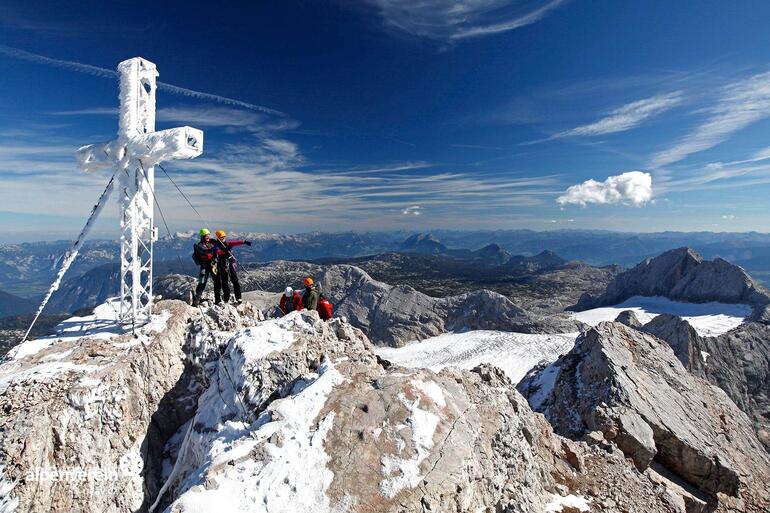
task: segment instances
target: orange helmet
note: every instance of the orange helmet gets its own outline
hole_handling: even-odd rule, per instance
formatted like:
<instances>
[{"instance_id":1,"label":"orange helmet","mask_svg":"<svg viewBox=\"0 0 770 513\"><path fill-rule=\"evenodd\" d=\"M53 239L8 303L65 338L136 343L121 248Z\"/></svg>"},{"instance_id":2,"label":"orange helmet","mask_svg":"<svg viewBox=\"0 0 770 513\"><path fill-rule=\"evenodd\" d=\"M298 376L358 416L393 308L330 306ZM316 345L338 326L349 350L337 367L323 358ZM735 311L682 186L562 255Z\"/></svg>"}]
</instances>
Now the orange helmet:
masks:
<instances>
[{"instance_id":1,"label":"orange helmet","mask_svg":"<svg viewBox=\"0 0 770 513\"><path fill-rule=\"evenodd\" d=\"M314 284L314 280L310 277L306 277L304 280L304 285L307 286L311 286Z\"/></svg>"},{"instance_id":2,"label":"orange helmet","mask_svg":"<svg viewBox=\"0 0 770 513\"><path fill-rule=\"evenodd\" d=\"M217 230L215 233L216 237L218 238L222 238L226 237L226 232L223 230Z\"/></svg>"}]
</instances>

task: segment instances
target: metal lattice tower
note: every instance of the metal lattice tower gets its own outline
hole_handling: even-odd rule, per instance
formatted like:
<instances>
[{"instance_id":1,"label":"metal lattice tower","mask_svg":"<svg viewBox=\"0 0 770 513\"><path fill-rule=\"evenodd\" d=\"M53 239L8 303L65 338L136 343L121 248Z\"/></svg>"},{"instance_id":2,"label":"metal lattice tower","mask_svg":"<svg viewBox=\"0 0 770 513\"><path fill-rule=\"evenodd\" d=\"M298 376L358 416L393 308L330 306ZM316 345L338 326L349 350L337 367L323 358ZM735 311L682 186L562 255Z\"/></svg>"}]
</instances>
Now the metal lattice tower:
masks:
<instances>
[{"instance_id":1,"label":"metal lattice tower","mask_svg":"<svg viewBox=\"0 0 770 513\"><path fill-rule=\"evenodd\" d=\"M121 62L118 66L120 81L120 106L118 138L114 141L82 147L76 152L80 167L89 172L113 166L117 175L120 212L120 322L140 326L149 320L152 308L153 246L158 234L153 222L154 208L154 166L163 160L195 158L203 153L203 131L188 126L155 132L155 105L157 69L154 63L138 57Z\"/></svg>"}]
</instances>

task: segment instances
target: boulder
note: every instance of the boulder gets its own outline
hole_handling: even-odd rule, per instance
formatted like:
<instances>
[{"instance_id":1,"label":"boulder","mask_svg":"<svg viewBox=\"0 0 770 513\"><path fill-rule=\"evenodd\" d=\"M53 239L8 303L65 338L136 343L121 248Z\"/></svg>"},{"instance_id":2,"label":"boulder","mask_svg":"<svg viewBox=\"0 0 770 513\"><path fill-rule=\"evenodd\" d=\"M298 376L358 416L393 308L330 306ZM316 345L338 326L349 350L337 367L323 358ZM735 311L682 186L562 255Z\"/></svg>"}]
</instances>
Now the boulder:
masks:
<instances>
[{"instance_id":1,"label":"boulder","mask_svg":"<svg viewBox=\"0 0 770 513\"><path fill-rule=\"evenodd\" d=\"M623 324L632 328L642 328L642 323L638 319L634 311L632 310L624 310L616 317L615 321Z\"/></svg>"},{"instance_id":2,"label":"boulder","mask_svg":"<svg viewBox=\"0 0 770 513\"><path fill-rule=\"evenodd\" d=\"M703 367L705 363L704 348L703 340L688 322L680 317L669 314L660 314L642 327L642 331L651 334L668 343L683 366L696 375L704 377Z\"/></svg>"}]
</instances>

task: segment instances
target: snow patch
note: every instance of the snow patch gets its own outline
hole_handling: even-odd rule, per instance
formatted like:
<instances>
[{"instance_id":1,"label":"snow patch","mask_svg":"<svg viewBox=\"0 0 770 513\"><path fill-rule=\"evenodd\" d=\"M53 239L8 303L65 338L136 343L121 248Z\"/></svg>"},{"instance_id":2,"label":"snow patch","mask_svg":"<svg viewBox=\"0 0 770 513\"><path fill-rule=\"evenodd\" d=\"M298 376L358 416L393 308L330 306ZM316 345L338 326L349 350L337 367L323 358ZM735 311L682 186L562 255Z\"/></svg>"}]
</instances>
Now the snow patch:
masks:
<instances>
[{"instance_id":1,"label":"snow patch","mask_svg":"<svg viewBox=\"0 0 770 513\"><path fill-rule=\"evenodd\" d=\"M528 334L497 331L479 330L462 333L451 333L437 336L399 348L378 348L374 351L382 358L402 366L416 368L428 368L437 372L443 368L451 366L466 369L471 369L483 363L494 365L502 369L513 383L518 383L532 367L542 362L549 363L571 350L579 333L557 334Z\"/></svg>"},{"instance_id":2,"label":"snow patch","mask_svg":"<svg viewBox=\"0 0 770 513\"><path fill-rule=\"evenodd\" d=\"M121 403L128 395L128 391L125 387L117 388L112 388L108 384L99 382L92 379L83 379L76 386L72 387L68 393L67 398L68 403L74 408L83 412L84 419L88 420L100 412L105 419L118 420L122 417L122 410L119 408L109 408L107 405Z\"/></svg>"},{"instance_id":3,"label":"snow patch","mask_svg":"<svg viewBox=\"0 0 770 513\"><path fill-rule=\"evenodd\" d=\"M107 340L124 333L124 329L117 322L119 315L119 302L117 298L111 298L101 305L97 306L91 315L79 317L75 316L65 320L56 327L54 335L27 341L10 350L7 355L7 359L16 360L31 356L59 342L76 340L82 338ZM127 342L117 343L115 347L126 348L139 344L141 339L148 340L152 334L158 333L164 330L170 317L170 312L165 311L152 316L150 322L139 329L139 337ZM50 355L47 359L56 359L65 357Z\"/></svg>"},{"instance_id":4,"label":"snow patch","mask_svg":"<svg viewBox=\"0 0 770 513\"><path fill-rule=\"evenodd\" d=\"M6 479L4 473L5 468L4 465L0 465L0 513L14 513L18 506L18 498L11 498L11 493L16 484Z\"/></svg>"},{"instance_id":5,"label":"snow patch","mask_svg":"<svg viewBox=\"0 0 770 513\"><path fill-rule=\"evenodd\" d=\"M433 446L433 438L441 417L432 412L419 408L420 396L411 402L401 393L399 397L402 403L409 409L410 413L406 426L396 426L397 431L410 427L412 432L412 442L414 446L415 455L407 459L389 455L383 455L381 459L381 469L385 479L381 480L379 486L381 494L391 499L402 490L416 487L424 477L420 471L420 465L428 457ZM397 453L401 453L404 446L397 447ZM435 394L435 390L431 389L431 393L427 395ZM442 393L440 399L444 400Z\"/></svg>"},{"instance_id":6,"label":"snow patch","mask_svg":"<svg viewBox=\"0 0 770 513\"><path fill-rule=\"evenodd\" d=\"M543 404L553 391L560 368L555 361L546 367L540 372L536 376L532 383L532 387L537 387L536 391L528 397L528 401L533 410L538 411L542 411Z\"/></svg>"},{"instance_id":7,"label":"snow patch","mask_svg":"<svg viewBox=\"0 0 770 513\"><path fill-rule=\"evenodd\" d=\"M675 301L659 296L650 297L640 296L635 296L615 306L597 308L574 313L571 317L591 326L597 326L600 322L613 321L623 310L632 310L643 325L658 315L665 313L681 317L693 327L700 336L716 336L727 332L742 324L752 311L751 306L744 304L729 304L716 302L702 303L690 303Z\"/></svg>"},{"instance_id":8,"label":"snow patch","mask_svg":"<svg viewBox=\"0 0 770 513\"><path fill-rule=\"evenodd\" d=\"M327 414L316 425L316 421L334 387L344 382L345 378L326 359L319 369L319 374L308 374L292 391L290 396L277 400L250 425L238 420L220 420L214 433L190 431L179 459L188 459L187 477L181 488L186 491L165 511L191 513L217 511L240 511L263 512L285 511L289 504L293 513L318 513L332 511L326 491L334 476L327 466L329 458L323 447L324 440L333 423L334 412ZM210 387L206 394L217 394ZM201 404L199 411L206 409L207 404Z\"/></svg>"},{"instance_id":9,"label":"snow patch","mask_svg":"<svg viewBox=\"0 0 770 513\"><path fill-rule=\"evenodd\" d=\"M552 500L546 505L545 512L548 513L558 513L563 511L565 507L571 508L571 510L578 510L582 512L586 512L590 510L590 507L587 500L583 496L569 495L563 497L554 495Z\"/></svg>"},{"instance_id":10,"label":"snow patch","mask_svg":"<svg viewBox=\"0 0 770 513\"><path fill-rule=\"evenodd\" d=\"M411 383L414 387L429 397L433 402L433 403L442 408L446 406L446 402L442 388L438 384L433 381L429 381L413 380Z\"/></svg>"},{"instance_id":11,"label":"snow patch","mask_svg":"<svg viewBox=\"0 0 770 513\"><path fill-rule=\"evenodd\" d=\"M0 392L4 392L9 386L15 383L21 383L33 380L38 381L45 380L58 374L66 372L88 373L98 370L100 367L89 365L79 365L68 362L45 362L30 368L19 370L17 366L12 364L3 365L0 369Z\"/></svg>"},{"instance_id":12,"label":"snow patch","mask_svg":"<svg viewBox=\"0 0 770 513\"><path fill-rule=\"evenodd\" d=\"M712 355L710 353L702 350L701 349L700 354L704 364L707 363L707 359Z\"/></svg>"}]
</instances>

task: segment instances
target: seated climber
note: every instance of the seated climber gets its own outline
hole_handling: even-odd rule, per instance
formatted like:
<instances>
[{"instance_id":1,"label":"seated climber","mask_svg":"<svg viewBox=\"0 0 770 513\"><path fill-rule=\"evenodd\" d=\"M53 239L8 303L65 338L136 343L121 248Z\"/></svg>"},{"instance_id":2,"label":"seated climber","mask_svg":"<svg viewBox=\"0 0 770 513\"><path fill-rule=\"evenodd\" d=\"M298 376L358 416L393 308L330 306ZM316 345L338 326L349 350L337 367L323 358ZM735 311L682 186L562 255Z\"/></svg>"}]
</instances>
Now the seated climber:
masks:
<instances>
[{"instance_id":1,"label":"seated climber","mask_svg":"<svg viewBox=\"0 0 770 513\"><path fill-rule=\"evenodd\" d=\"M303 309L303 302L299 292L294 290L292 287L288 286L282 295L280 300L279 307L283 314L285 315L293 311L298 311Z\"/></svg>"},{"instance_id":2,"label":"seated climber","mask_svg":"<svg viewBox=\"0 0 770 513\"><path fill-rule=\"evenodd\" d=\"M317 309L319 315L322 320L326 321L332 318L333 312L333 306L322 293L319 298Z\"/></svg>"}]
</instances>

